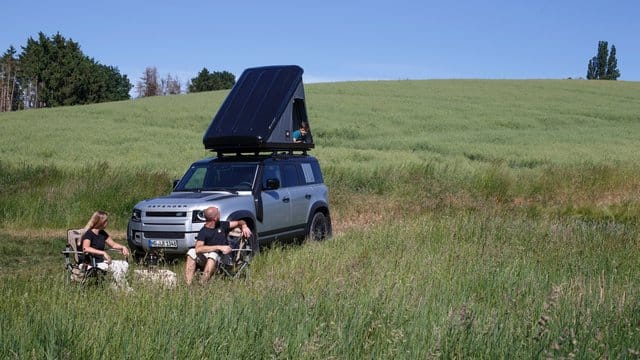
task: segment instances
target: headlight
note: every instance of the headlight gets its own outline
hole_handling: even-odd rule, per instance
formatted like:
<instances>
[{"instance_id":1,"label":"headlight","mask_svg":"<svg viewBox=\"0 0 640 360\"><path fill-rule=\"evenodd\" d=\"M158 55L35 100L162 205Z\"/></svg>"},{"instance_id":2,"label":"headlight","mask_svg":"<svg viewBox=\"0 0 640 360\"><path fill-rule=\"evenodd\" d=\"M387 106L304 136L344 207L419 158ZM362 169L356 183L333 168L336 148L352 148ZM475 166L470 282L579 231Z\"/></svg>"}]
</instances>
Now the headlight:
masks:
<instances>
[{"instance_id":1,"label":"headlight","mask_svg":"<svg viewBox=\"0 0 640 360\"><path fill-rule=\"evenodd\" d=\"M204 210L195 210L194 212L193 210L192 222L195 223L202 222L206 222L205 216L204 214Z\"/></svg>"},{"instance_id":2,"label":"headlight","mask_svg":"<svg viewBox=\"0 0 640 360\"><path fill-rule=\"evenodd\" d=\"M141 220L141 210L137 209L133 209L131 216L131 221L138 222L142 221Z\"/></svg>"}]
</instances>

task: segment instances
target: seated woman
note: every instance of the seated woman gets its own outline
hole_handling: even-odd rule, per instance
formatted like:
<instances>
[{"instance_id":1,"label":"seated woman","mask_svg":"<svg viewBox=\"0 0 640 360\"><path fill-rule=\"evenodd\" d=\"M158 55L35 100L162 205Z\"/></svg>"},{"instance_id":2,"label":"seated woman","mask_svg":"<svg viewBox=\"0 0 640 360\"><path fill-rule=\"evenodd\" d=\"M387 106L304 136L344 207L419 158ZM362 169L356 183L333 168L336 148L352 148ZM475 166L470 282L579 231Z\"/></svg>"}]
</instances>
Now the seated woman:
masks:
<instances>
[{"instance_id":1,"label":"seated woman","mask_svg":"<svg viewBox=\"0 0 640 360\"><path fill-rule=\"evenodd\" d=\"M128 270L128 262L120 260L112 260L110 256L105 250L105 244L116 250L120 250L124 257L129 257L129 252L128 248L115 242L105 230L108 223L108 213L101 211L96 211L89 220L84 229L86 230L82 236L82 248L84 253L92 255L95 259L97 268L112 273L117 287L126 291L131 291L126 279L126 273Z\"/></svg>"}]
</instances>

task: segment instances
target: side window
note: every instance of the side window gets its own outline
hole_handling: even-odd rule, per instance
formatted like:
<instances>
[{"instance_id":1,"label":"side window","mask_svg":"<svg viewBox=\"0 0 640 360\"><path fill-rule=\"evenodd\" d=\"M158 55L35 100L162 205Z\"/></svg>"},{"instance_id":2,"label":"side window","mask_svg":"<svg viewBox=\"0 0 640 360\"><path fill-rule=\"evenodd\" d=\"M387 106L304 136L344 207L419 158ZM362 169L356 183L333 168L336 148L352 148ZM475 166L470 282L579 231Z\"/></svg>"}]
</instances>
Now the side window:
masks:
<instances>
[{"instance_id":1,"label":"side window","mask_svg":"<svg viewBox=\"0 0 640 360\"><path fill-rule=\"evenodd\" d=\"M299 165L293 164L282 164L281 168L283 176L283 182L282 187L290 187L297 186L301 185L298 174L297 167Z\"/></svg>"},{"instance_id":2,"label":"side window","mask_svg":"<svg viewBox=\"0 0 640 360\"><path fill-rule=\"evenodd\" d=\"M311 164L307 163L302 163L301 165L304 176L304 181L307 185L308 184L316 183L316 178L313 170Z\"/></svg>"},{"instance_id":3,"label":"side window","mask_svg":"<svg viewBox=\"0 0 640 360\"><path fill-rule=\"evenodd\" d=\"M319 163L316 160L315 162L311 162L310 164L312 168L315 180L315 184L316 183L320 184L324 182L323 179L322 172L321 172Z\"/></svg>"},{"instance_id":4,"label":"side window","mask_svg":"<svg viewBox=\"0 0 640 360\"><path fill-rule=\"evenodd\" d=\"M263 173L263 177L262 182L263 188L267 188L267 179L278 179L280 182L282 187L282 178L280 174L280 170L278 165L268 165L264 167Z\"/></svg>"}]
</instances>

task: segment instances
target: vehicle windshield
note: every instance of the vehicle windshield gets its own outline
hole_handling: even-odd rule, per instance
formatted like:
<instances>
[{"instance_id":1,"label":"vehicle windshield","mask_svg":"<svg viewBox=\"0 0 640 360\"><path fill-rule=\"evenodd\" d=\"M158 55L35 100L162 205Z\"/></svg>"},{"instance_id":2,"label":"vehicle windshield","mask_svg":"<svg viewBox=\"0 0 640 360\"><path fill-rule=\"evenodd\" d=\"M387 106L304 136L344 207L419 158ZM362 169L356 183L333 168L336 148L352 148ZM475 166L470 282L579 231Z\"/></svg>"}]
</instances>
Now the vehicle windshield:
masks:
<instances>
[{"instance_id":1,"label":"vehicle windshield","mask_svg":"<svg viewBox=\"0 0 640 360\"><path fill-rule=\"evenodd\" d=\"M187 172L174 190L179 191L247 191L252 190L258 168L257 164L245 163L240 164L222 163L214 163L193 165Z\"/></svg>"}]
</instances>

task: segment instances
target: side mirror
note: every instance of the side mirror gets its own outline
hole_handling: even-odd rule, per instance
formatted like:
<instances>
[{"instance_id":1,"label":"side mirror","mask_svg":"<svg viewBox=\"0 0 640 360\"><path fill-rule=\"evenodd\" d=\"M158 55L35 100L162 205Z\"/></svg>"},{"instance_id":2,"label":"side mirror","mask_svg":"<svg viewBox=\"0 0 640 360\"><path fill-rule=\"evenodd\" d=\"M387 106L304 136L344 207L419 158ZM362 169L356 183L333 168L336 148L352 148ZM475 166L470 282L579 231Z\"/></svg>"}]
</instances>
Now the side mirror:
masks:
<instances>
[{"instance_id":1,"label":"side mirror","mask_svg":"<svg viewBox=\"0 0 640 360\"><path fill-rule=\"evenodd\" d=\"M175 189L180 180L179 179L175 179L174 181L173 179L173 184L172 189Z\"/></svg>"},{"instance_id":2,"label":"side mirror","mask_svg":"<svg viewBox=\"0 0 640 360\"><path fill-rule=\"evenodd\" d=\"M271 178L266 180L266 186L265 190L275 190L279 188L280 187L280 183L279 179L275 178Z\"/></svg>"}]
</instances>

